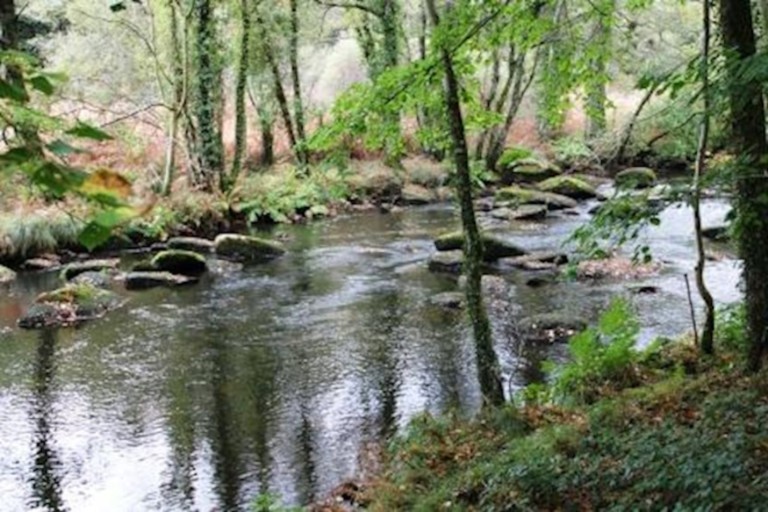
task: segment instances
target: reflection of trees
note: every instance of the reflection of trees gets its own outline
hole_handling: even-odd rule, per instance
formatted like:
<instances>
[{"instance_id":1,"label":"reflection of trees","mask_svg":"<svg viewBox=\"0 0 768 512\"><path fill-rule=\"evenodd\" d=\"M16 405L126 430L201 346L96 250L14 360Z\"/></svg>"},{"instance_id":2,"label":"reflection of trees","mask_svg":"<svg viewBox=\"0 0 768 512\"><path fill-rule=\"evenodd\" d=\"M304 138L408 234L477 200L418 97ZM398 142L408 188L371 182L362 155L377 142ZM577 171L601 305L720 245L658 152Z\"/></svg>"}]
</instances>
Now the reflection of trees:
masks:
<instances>
[{"instance_id":1,"label":"reflection of trees","mask_svg":"<svg viewBox=\"0 0 768 512\"><path fill-rule=\"evenodd\" d=\"M34 374L34 400L32 412L32 419L35 425L34 436L34 464L32 470L32 484L34 503L35 507L41 507L51 512L58 512L66 510L61 494L60 476L58 472L60 465L57 455L50 445L52 438L50 416L53 405L52 386L55 370L55 346L56 340L55 331L49 330L42 330L40 336Z\"/></svg>"}]
</instances>

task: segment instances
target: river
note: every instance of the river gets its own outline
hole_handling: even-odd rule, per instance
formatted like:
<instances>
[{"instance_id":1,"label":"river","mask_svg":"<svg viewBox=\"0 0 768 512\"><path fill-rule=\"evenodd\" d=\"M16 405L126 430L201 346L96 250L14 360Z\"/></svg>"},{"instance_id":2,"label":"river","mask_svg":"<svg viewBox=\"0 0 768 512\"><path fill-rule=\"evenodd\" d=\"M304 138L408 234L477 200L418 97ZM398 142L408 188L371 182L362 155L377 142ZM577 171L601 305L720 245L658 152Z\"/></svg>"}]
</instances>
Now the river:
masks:
<instances>
[{"instance_id":1,"label":"river","mask_svg":"<svg viewBox=\"0 0 768 512\"><path fill-rule=\"evenodd\" d=\"M450 206L432 206L388 214L358 214L305 225L282 227L274 234L285 238L290 253L272 262L209 278L192 287L123 293L129 301L121 309L77 329L29 332L15 328L16 318L38 293L56 287L56 274L27 274L0 295L0 509L7 511L129 511L156 510L245 511L258 492L272 492L288 504L315 500L360 469L360 451L404 427L412 416L423 412L472 414L480 406L471 339L461 313L429 305L431 295L456 288L455 279L426 271L434 235L459 225ZM537 288L526 287L521 271L505 275L512 285L508 307L493 311L497 345L510 391L537 377L540 359L562 357L563 346L541 349L522 347L505 332L517 317L560 309L593 319L612 296L625 290L626 283L559 283ZM643 281L658 287L658 293L633 297L642 325L641 344L658 335L674 335L691 328L683 273L692 271L694 254L690 210L670 207L662 214L663 224L646 234L656 257L666 263L663 273ZM588 203L574 215L558 214L541 224L510 224L502 234L528 249L557 249L569 232L587 218ZM738 300L738 262L727 259L709 264L707 278L719 303ZM705 204L705 224L721 221L728 207L718 200Z\"/></svg>"}]
</instances>

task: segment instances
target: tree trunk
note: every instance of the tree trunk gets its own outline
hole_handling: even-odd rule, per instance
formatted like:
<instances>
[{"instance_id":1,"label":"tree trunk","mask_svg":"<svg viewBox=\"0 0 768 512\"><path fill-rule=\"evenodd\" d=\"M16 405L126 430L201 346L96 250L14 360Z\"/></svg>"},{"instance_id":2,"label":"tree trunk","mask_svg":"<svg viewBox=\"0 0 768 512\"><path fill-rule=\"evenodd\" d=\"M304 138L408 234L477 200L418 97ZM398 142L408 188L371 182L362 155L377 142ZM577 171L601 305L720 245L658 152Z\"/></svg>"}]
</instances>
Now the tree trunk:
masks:
<instances>
[{"instance_id":1,"label":"tree trunk","mask_svg":"<svg viewBox=\"0 0 768 512\"><path fill-rule=\"evenodd\" d=\"M704 279L705 257L700 204L701 192L701 177L706 165L706 152L709 138L710 122L710 91L709 76L710 36L711 29L709 0L704 0L703 5L703 30L701 82L702 80L703 112L700 136L696 159L694 175L694 187L692 204L693 208L697 250L697 262L695 270L697 288L705 306L705 318L700 347L704 354L713 354L714 348L715 306L713 298L707 287Z\"/></svg>"},{"instance_id":2,"label":"tree trunk","mask_svg":"<svg viewBox=\"0 0 768 512\"><path fill-rule=\"evenodd\" d=\"M747 76L739 71L739 66L754 56L756 49L750 0L720 0L720 22L723 46L730 58L728 65L731 82L728 89L733 150L739 159L737 175L737 196L736 200L738 249L744 265L743 275L750 346L748 364L749 370L756 371L761 367L768 327L768 224L768 206L768 176L763 163L768 151L765 136L766 128L764 107L761 84L753 75Z\"/></svg>"},{"instance_id":3,"label":"tree trunk","mask_svg":"<svg viewBox=\"0 0 768 512\"><path fill-rule=\"evenodd\" d=\"M305 170L308 163L308 157L306 144L305 121L298 57L299 20L298 15L298 0L290 0L290 23L289 54L293 92L293 117L295 128L296 150L296 155L300 165Z\"/></svg>"},{"instance_id":4,"label":"tree trunk","mask_svg":"<svg viewBox=\"0 0 768 512\"><path fill-rule=\"evenodd\" d=\"M467 278L466 293L468 311L474 334L479 381L485 405L500 405L504 403L504 396L499 364L494 349L490 323L484 306L481 287L483 247L474 212L467 142L461 109L459 84L453 68L453 60L449 50L444 45L440 50L445 76L445 103L454 150L457 182L457 194L460 204L462 224L464 233L464 272ZM427 0L427 5L434 28L439 27L439 18L433 0Z\"/></svg>"},{"instance_id":5,"label":"tree trunk","mask_svg":"<svg viewBox=\"0 0 768 512\"><path fill-rule=\"evenodd\" d=\"M166 196L170 194L176 166L176 150L180 119L185 100L185 74L184 63L180 46L179 31L176 8L174 0L168 0L167 5L170 18L170 38L173 91L171 110L168 123L168 132L164 168L160 194Z\"/></svg>"},{"instance_id":6,"label":"tree trunk","mask_svg":"<svg viewBox=\"0 0 768 512\"><path fill-rule=\"evenodd\" d=\"M216 190L222 178L223 162L223 151L221 135L217 116L220 111L218 103L219 98L216 90L220 85L220 74L217 69L218 65L213 61L216 57L216 46L213 14L211 7L211 0L196 0L195 9L197 20L196 49L195 55L197 76L196 81L197 96L194 109L197 123L198 141L198 156L200 172L204 189L208 191Z\"/></svg>"},{"instance_id":7,"label":"tree trunk","mask_svg":"<svg viewBox=\"0 0 768 512\"><path fill-rule=\"evenodd\" d=\"M251 28L250 11L248 0L241 0L241 25L240 56L237 74L235 97L235 108L236 112L235 127L235 144L233 161L228 184L234 185L242 169L244 155L247 145L246 89L249 69L250 51L250 32Z\"/></svg>"}]
</instances>

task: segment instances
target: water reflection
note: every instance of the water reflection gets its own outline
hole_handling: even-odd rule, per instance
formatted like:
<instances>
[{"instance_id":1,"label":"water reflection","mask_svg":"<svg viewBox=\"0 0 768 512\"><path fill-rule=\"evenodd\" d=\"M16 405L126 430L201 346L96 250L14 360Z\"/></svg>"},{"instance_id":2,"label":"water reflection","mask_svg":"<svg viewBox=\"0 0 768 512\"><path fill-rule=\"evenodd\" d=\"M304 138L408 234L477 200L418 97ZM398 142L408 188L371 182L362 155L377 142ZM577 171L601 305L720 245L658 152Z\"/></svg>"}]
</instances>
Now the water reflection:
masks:
<instances>
[{"instance_id":1,"label":"water reflection","mask_svg":"<svg viewBox=\"0 0 768 512\"><path fill-rule=\"evenodd\" d=\"M56 338L54 332L50 330L44 330L40 332L34 370L34 394L32 402L31 419L35 426L34 433L34 453L32 471L32 489L33 497L31 505L37 508L42 508L51 512L63 512L67 510L62 499L61 484L61 464L53 447L52 417L54 400L54 390Z\"/></svg>"}]
</instances>

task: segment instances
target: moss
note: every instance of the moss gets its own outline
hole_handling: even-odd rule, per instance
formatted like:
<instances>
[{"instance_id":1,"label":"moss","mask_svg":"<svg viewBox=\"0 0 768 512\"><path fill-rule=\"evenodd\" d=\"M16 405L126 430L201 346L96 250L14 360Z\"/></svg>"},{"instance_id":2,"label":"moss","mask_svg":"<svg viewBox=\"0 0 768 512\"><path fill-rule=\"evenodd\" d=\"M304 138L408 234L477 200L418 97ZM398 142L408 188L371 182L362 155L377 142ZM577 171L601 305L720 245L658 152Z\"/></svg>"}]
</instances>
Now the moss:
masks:
<instances>
[{"instance_id":1,"label":"moss","mask_svg":"<svg viewBox=\"0 0 768 512\"><path fill-rule=\"evenodd\" d=\"M261 261L275 258L284 254L286 249L278 242L268 240L256 237L250 236L231 234L220 234L214 241L216 254L222 257L245 261Z\"/></svg>"},{"instance_id":2,"label":"moss","mask_svg":"<svg viewBox=\"0 0 768 512\"><path fill-rule=\"evenodd\" d=\"M597 193L593 186L581 179L571 176L560 176L546 179L537 185L541 191L554 193L577 199L587 199L597 197Z\"/></svg>"},{"instance_id":3,"label":"moss","mask_svg":"<svg viewBox=\"0 0 768 512\"><path fill-rule=\"evenodd\" d=\"M199 276L205 273L208 269L205 257L195 252L175 249L163 251L154 256L149 264L155 269L188 276Z\"/></svg>"},{"instance_id":4,"label":"moss","mask_svg":"<svg viewBox=\"0 0 768 512\"><path fill-rule=\"evenodd\" d=\"M516 186L511 186L500 189L495 196L498 201L509 201L518 204L546 204L550 210L566 208L572 208L577 206L577 202L570 198L562 195Z\"/></svg>"},{"instance_id":5,"label":"moss","mask_svg":"<svg viewBox=\"0 0 768 512\"><path fill-rule=\"evenodd\" d=\"M484 252L484 257L486 261L494 261L501 258L519 256L526 254L526 251L511 243L497 237L484 233L481 236L483 242ZM464 244L464 234L460 231L445 234L437 238L434 242L435 246L438 251L452 251L462 249Z\"/></svg>"}]
</instances>

